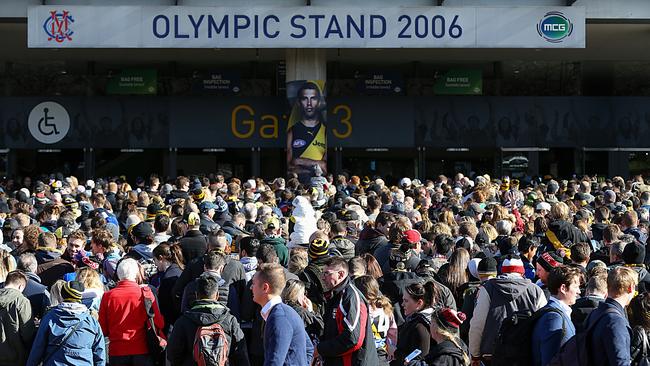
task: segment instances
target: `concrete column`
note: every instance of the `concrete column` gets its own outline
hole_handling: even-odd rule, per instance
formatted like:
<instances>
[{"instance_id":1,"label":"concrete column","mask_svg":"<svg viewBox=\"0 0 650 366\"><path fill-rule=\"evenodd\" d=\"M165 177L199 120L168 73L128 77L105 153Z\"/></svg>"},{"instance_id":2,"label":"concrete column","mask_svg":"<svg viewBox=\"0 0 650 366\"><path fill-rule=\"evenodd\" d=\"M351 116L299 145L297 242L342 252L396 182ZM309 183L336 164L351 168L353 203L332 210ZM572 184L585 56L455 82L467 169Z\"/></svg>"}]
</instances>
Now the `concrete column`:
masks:
<instances>
[{"instance_id":1,"label":"concrete column","mask_svg":"<svg viewBox=\"0 0 650 366\"><path fill-rule=\"evenodd\" d=\"M324 49L286 49L286 81L301 80L326 80L327 77L326 72L327 66L326 57L326 53ZM283 82L279 80L278 82Z\"/></svg>"}]
</instances>

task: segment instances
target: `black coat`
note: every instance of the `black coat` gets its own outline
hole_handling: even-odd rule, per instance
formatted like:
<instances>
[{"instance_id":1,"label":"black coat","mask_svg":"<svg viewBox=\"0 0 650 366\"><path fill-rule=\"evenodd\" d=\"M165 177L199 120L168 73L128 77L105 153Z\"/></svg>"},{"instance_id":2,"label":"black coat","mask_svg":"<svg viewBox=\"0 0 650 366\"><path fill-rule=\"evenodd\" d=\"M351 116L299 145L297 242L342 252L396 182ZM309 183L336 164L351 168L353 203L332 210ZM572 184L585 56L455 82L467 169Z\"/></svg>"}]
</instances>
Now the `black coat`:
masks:
<instances>
[{"instance_id":1,"label":"black coat","mask_svg":"<svg viewBox=\"0 0 650 366\"><path fill-rule=\"evenodd\" d=\"M22 294L29 299L32 310L32 315L41 320L51 303L50 300L50 295L47 287L41 284L41 280L35 273L26 273L28 280L25 288Z\"/></svg>"},{"instance_id":2,"label":"black coat","mask_svg":"<svg viewBox=\"0 0 650 366\"><path fill-rule=\"evenodd\" d=\"M424 361L415 361L409 364L409 366L466 366L464 355L468 357L469 352L465 344L459 339L455 339L459 344L460 348L450 340L446 340L432 347L428 355Z\"/></svg>"},{"instance_id":3,"label":"black coat","mask_svg":"<svg viewBox=\"0 0 650 366\"><path fill-rule=\"evenodd\" d=\"M218 323L221 325L229 341L230 347L228 360L230 366L248 366L249 362L247 352L246 342L242 331L236 319L229 313L227 309L214 301L206 300L197 300L191 310L184 314L175 322L173 330L169 337L167 349L167 359L171 362L172 366L192 366L196 365L193 359L193 345L196 331L198 327Z\"/></svg>"},{"instance_id":4,"label":"black coat","mask_svg":"<svg viewBox=\"0 0 650 366\"><path fill-rule=\"evenodd\" d=\"M200 213L200 227L199 229L201 233L207 236L210 233L214 230L216 230L220 229L220 225L215 222L208 216L202 213L201 215Z\"/></svg>"},{"instance_id":5,"label":"black coat","mask_svg":"<svg viewBox=\"0 0 650 366\"><path fill-rule=\"evenodd\" d=\"M585 321L591 312L598 307L600 303L605 300L602 298L597 298L592 296L580 297L572 307L571 319L576 329L576 334L585 329L584 324Z\"/></svg>"},{"instance_id":6,"label":"black coat","mask_svg":"<svg viewBox=\"0 0 650 366\"><path fill-rule=\"evenodd\" d=\"M206 253L207 249L207 241L204 235L201 231L197 230L189 230L184 237L180 240L180 244L183 257L185 263L190 263L194 259L198 257L202 257Z\"/></svg>"},{"instance_id":7,"label":"black coat","mask_svg":"<svg viewBox=\"0 0 650 366\"><path fill-rule=\"evenodd\" d=\"M416 349L420 349L421 353L420 357L424 358L428 355L432 342L429 329L431 320L432 308L427 312L418 312L407 317L405 322L399 327L398 331L397 344L395 352L395 359L391 362L391 366L400 366L404 365L404 358Z\"/></svg>"},{"instance_id":8,"label":"black coat","mask_svg":"<svg viewBox=\"0 0 650 366\"><path fill-rule=\"evenodd\" d=\"M165 320L165 326L164 330L166 334L170 327L178 318L181 314L180 309L173 300L173 288L176 282L182 273L182 269L177 264L172 264L166 271L160 274L160 283L158 289L158 304L162 315Z\"/></svg>"}]
</instances>

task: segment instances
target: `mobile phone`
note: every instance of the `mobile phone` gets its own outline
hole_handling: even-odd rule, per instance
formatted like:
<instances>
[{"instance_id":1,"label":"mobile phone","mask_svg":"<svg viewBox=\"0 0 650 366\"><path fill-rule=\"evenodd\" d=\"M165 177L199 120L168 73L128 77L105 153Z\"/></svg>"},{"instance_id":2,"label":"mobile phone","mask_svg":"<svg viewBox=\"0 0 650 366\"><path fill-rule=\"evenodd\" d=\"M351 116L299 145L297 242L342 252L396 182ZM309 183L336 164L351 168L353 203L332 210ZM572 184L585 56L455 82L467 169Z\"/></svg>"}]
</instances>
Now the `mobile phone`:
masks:
<instances>
[{"instance_id":1,"label":"mobile phone","mask_svg":"<svg viewBox=\"0 0 650 366\"><path fill-rule=\"evenodd\" d=\"M405 362L408 363L409 363L422 353L421 351L422 350L416 349L415 350L405 357Z\"/></svg>"}]
</instances>

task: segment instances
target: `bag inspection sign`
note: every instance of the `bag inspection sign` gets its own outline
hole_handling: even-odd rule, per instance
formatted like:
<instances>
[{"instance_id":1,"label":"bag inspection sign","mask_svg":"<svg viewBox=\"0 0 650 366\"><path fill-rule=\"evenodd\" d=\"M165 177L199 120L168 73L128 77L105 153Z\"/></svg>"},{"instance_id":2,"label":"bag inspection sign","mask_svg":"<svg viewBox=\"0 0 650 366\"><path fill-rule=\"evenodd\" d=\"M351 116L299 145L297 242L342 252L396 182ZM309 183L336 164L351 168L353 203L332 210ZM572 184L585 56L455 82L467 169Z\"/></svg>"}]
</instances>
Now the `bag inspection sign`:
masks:
<instances>
[{"instance_id":1,"label":"bag inspection sign","mask_svg":"<svg viewBox=\"0 0 650 366\"><path fill-rule=\"evenodd\" d=\"M237 48L585 48L585 7L327 7L310 6L298 7L191 7L178 6L160 7L136 6L72 6L53 5L30 7L28 11L28 47L33 48Z\"/></svg>"}]
</instances>

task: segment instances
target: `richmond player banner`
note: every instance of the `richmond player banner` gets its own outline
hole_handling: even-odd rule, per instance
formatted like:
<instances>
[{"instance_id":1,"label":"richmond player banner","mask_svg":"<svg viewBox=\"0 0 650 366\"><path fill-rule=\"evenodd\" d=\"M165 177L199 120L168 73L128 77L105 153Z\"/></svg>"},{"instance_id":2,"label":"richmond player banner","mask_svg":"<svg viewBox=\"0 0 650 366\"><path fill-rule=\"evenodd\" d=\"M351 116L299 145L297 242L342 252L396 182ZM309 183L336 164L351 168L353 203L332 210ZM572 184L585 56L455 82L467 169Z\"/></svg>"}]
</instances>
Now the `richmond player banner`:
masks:
<instances>
[{"instance_id":1,"label":"richmond player banner","mask_svg":"<svg viewBox=\"0 0 650 366\"><path fill-rule=\"evenodd\" d=\"M287 96L291 110L287 127L287 164L289 172L298 174L300 182L308 182L310 177L327 173L327 140L326 117L325 86L325 80L300 80L287 82Z\"/></svg>"}]
</instances>

